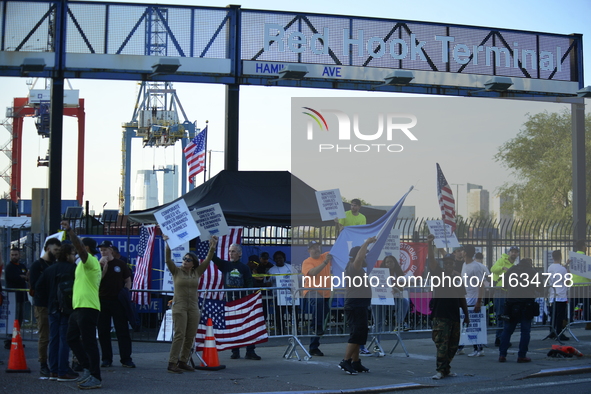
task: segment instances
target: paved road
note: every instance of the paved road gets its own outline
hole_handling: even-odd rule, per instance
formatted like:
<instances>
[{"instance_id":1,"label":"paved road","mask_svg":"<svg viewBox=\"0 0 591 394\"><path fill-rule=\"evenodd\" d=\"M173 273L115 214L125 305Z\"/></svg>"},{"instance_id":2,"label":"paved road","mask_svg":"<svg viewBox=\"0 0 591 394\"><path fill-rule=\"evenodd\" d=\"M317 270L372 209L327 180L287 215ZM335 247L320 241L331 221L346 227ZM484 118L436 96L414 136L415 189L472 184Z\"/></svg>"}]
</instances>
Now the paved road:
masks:
<instances>
[{"instance_id":1,"label":"paved road","mask_svg":"<svg viewBox=\"0 0 591 394\"><path fill-rule=\"evenodd\" d=\"M486 349L485 356L474 359L463 355L455 358L451 368L460 376L436 381L430 378L435 372L435 349L428 333L403 333L403 341L409 353L408 358L400 346L384 357L363 357L363 364L371 369L370 373L350 376L338 369L337 364L342 358L345 348L344 337L323 339L321 347L325 357L314 357L308 361L282 358L288 342L283 338L276 338L257 348L257 353L264 358L260 361L240 359L231 361L229 351L219 353L220 362L228 367L221 371L200 371L175 375L166 372L169 343L134 343L134 360L139 368L133 369L122 368L117 362L113 367L103 370L103 391L114 393L134 393L151 394L172 392L177 393L244 393L309 392L339 393L346 389L355 392L391 392L397 389L413 388L419 393L527 393L588 392L591 384L591 332L580 327L573 330L582 342L568 341L586 356L578 359L550 359L545 356L553 342L541 340L547 335L545 329L533 330L529 356L534 360L527 364L517 364L515 350L511 348L507 363L498 363L498 350L493 347ZM78 390L75 384L54 382L39 378L39 369L36 357L36 342L26 341L25 353L31 374L10 374L0 371L0 393L61 393ZM539 372L558 368L573 368L568 376L556 376L556 372L533 378L523 379ZM396 344L392 335L382 342L387 352ZM0 349L0 358L6 362L0 369L5 369L9 351ZM512 342L517 344L519 336L516 332ZM492 334L488 336L490 344L495 339ZM114 352L118 348L114 342Z\"/></svg>"}]
</instances>

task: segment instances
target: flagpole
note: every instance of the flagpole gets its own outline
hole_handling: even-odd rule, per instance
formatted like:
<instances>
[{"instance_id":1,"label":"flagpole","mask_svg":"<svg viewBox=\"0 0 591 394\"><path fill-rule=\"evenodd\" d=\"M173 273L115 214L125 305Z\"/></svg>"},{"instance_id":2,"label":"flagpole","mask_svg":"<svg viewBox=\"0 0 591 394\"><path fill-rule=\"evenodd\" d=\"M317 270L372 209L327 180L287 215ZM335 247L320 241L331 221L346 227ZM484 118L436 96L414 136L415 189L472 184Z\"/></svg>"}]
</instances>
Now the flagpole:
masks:
<instances>
[{"instance_id":1,"label":"flagpole","mask_svg":"<svg viewBox=\"0 0 591 394\"><path fill-rule=\"evenodd\" d=\"M207 157L206 157L205 156L204 160L203 183L207 182L206 181L206 174L209 169L208 170L207 163ZM207 136L206 135L205 141L204 154L207 156ZM208 120L206 120L206 125L204 130L210 131L208 129Z\"/></svg>"}]
</instances>

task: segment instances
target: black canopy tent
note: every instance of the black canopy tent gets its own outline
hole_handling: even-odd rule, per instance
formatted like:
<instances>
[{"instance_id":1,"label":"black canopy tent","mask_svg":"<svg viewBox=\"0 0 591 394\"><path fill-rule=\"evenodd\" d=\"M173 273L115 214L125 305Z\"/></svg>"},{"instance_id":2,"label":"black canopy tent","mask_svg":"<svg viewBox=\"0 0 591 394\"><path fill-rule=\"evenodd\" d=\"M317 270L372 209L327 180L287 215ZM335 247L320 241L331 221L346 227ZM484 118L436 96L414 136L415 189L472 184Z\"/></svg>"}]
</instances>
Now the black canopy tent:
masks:
<instances>
[{"instance_id":1,"label":"black canopy tent","mask_svg":"<svg viewBox=\"0 0 591 394\"><path fill-rule=\"evenodd\" d=\"M128 216L129 220L144 224L155 223L154 213L183 198L190 209L202 208L216 203L220 204L228 225L249 227L306 225L317 226L332 224L321 220L314 189L288 171L241 171L223 170L211 179L170 203L142 211L132 211ZM369 224L383 215L386 211L362 206L361 211L367 218ZM345 202L345 210L350 209L350 205Z\"/></svg>"}]
</instances>

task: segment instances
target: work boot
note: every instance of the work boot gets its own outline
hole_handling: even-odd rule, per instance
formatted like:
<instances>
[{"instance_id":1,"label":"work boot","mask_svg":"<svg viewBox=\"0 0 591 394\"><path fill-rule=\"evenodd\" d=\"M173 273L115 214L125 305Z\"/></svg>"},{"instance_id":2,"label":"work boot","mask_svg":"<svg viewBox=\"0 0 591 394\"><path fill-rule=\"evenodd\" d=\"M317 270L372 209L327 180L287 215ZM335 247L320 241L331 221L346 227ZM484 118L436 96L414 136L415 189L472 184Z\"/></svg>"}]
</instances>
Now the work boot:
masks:
<instances>
[{"instance_id":1,"label":"work boot","mask_svg":"<svg viewBox=\"0 0 591 394\"><path fill-rule=\"evenodd\" d=\"M196 370L191 366L189 365L185 362L179 361L178 364L178 368L184 371L188 371L193 372Z\"/></svg>"},{"instance_id":2,"label":"work boot","mask_svg":"<svg viewBox=\"0 0 591 394\"><path fill-rule=\"evenodd\" d=\"M167 370L169 373L182 374L183 372L183 370L177 366L177 364L168 362L168 366Z\"/></svg>"}]
</instances>

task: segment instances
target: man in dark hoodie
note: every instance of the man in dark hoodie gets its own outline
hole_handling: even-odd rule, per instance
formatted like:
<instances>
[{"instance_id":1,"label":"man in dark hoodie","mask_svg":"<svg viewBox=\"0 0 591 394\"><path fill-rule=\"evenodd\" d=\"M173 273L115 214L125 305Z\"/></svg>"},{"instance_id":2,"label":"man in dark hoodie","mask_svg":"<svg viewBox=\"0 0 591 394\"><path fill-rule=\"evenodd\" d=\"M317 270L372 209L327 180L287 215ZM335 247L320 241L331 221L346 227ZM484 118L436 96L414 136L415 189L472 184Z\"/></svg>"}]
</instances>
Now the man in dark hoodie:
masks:
<instances>
[{"instance_id":1,"label":"man in dark hoodie","mask_svg":"<svg viewBox=\"0 0 591 394\"><path fill-rule=\"evenodd\" d=\"M46 377L50 377L50 372L47 362L48 347L50 334L49 333L48 302L46 297L40 297L36 292L36 286L45 269L49 268L56 260L56 256L61 245L61 241L56 238L49 238L44 245L44 254L36 261L31 266L29 272L29 277L30 289L29 293L33 298L34 310L35 318L37 322L38 334L38 360L40 364L40 375Z\"/></svg>"},{"instance_id":2,"label":"man in dark hoodie","mask_svg":"<svg viewBox=\"0 0 591 394\"><path fill-rule=\"evenodd\" d=\"M49 360L50 380L67 381L77 380L78 375L70 371L68 360L70 349L67 343L67 335L68 323L72 308L71 300L66 300L68 286L72 289L75 276L77 253L72 244L68 243L61 246L57 253L57 262L44 270L36 285L35 294L46 301L49 321Z\"/></svg>"}]
</instances>

